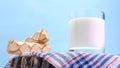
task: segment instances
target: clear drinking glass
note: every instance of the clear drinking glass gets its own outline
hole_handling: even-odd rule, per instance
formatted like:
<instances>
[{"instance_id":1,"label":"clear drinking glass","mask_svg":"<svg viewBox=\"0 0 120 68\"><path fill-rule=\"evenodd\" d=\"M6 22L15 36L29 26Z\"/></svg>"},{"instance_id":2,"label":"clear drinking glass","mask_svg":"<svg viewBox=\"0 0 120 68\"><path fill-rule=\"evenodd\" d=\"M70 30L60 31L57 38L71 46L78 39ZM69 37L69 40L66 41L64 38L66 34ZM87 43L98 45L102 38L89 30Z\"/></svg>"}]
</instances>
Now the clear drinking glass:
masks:
<instances>
[{"instance_id":1,"label":"clear drinking glass","mask_svg":"<svg viewBox=\"0 0 120 68\"><path fill-rule=\"evenodd\" d=\"M87 9L89 8L84 8L80 9L76 9L71 12L71 15L69 23L69 51L81 52L96 53L104 53L105 51L105 13L102 11L98 9L93 8Z\"/></svg>"}]
</instances>

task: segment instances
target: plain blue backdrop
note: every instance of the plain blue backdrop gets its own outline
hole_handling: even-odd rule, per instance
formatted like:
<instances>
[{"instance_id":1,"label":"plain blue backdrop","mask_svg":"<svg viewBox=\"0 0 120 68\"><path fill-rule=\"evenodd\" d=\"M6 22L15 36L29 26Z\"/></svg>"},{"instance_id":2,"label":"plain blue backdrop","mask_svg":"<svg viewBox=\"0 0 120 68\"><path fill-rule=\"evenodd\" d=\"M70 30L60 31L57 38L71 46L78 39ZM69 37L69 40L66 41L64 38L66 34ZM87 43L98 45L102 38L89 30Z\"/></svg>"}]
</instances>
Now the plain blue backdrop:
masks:
<instances>
[{"instance_id":1,"label":"plain blue backdrop","mask_svg":"<svg viewBox=\"0 0 120 68\"><path fill-rule=\"evenodd\" d=\"M50 44L52 48L52 52L67 52L68 50L68 23L70 12L71 9L78 8L96 8L100 9L104 11L106 15L106 41L105 45L106 49L106 53L111 54L120 54L120 6L120 1L118 0L0 0L0 68L2 68L12 55L7 54L6 50L8 43L8 42L10 39L14 39L19 41L23 41L25 38L30 36L37 31L43 28L48 30L48 31L50 38L48 44Z\"/></svg>"}]
</instances>

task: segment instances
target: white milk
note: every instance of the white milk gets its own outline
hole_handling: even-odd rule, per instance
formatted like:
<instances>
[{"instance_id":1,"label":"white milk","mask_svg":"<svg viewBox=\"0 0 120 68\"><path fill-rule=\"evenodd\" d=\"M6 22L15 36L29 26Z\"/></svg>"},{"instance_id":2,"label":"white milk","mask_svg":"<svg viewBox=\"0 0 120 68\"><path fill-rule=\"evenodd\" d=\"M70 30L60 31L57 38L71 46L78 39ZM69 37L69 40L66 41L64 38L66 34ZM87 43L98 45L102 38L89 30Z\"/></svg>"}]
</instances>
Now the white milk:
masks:
<instances>
[{"instance_id":1,"label":"white milk","mask_svg":"<svg viewBox=\"0 0 120 68\"><path fill-rule=\"evenodd\" d=\"M102 49L104 48L105 34L105 22L104 20L100 18L90 17L85 17L81 18L71 19L69 22L70 27L70 31L69 35L70 33L69 40L70 50L81 49Z\"/></svg>"}]
</instances>

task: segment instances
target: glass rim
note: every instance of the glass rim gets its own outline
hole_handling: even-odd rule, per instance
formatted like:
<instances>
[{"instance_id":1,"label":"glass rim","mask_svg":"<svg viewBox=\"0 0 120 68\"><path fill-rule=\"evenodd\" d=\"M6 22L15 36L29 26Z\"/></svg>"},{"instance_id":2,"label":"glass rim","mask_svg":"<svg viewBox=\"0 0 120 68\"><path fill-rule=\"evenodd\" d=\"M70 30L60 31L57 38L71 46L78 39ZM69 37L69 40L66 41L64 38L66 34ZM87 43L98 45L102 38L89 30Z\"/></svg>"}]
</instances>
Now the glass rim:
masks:
<instances>
[{"instance_id":1,"label":"glass rim","mask_svg":"<svg viewBox=\"0 0 120 68\"><path fill-rule=\"evenodd\" d=\"M71 10L95 10L99 11L104 12L104 11L98 8L75 8Z\"/></svg>"},{"instance_id":2,"label":"glass rim","mask_svg":"<svg viewBox=\"0 0 120 68\"><path fill-rule=\"evenodd\" d=\"M94 12L98 12L102 14L104 16L101 18L105 20L105 12L103 10L96 8L75 8L70 11L71 17L74 13L75 12L79 12L80 10L80 12L89 10Z\"/></svg>"}]
</instances>

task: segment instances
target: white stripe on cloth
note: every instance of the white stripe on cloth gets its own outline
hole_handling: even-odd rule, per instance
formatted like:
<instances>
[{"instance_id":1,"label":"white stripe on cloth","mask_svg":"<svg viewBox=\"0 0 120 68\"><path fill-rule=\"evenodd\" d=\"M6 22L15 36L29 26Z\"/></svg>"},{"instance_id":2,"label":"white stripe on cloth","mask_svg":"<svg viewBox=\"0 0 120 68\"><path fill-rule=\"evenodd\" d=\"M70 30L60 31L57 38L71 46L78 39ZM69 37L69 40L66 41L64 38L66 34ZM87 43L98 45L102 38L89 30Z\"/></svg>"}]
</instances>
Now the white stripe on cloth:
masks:
<instances>
[{"instance_id":1,"label":"white stripe on cloth","mask_svg":"<svg viewBox=\"0 0 120 68\"><path fill-rule=\"evenodd\" d=\"M93 66L95 65L93 65L96 61L97 60L101 57L102 53L101 55L96 54L98 55L94 58L94 60L88 63Z\"/></svg>"},{"instance_id":2,"label":"white stripe on cloth","mask_svg":"<svg viewBox=\"0 0 120 68\"><path fill-rule=\"evenodd\" d=\"M83 57L84 56L89 55L86 53L79 53L78 55L78 52L76 56L75 56L70 60L68 61L70 62L68 62L61 67L64 68L72 68L72 67L70 67L73 63L73 66L74 68L74 65L78 65L74 62L76 62L77 59L78 61L78 59Z\"/></svg>"},{"instance_id":3,"label":"white stripe on cloth","mask_svg":"<svg viewBox=\"0 0 120 68\"><path fill-rule=\"evenodd\" d=\"M108 64L106 64L107 67L105 68L117 68L118 65L120 65L120 56L113 56L112 59L111 58L109 62L108 60Z\"/></svg>"},{"instance_id":4,"label":"white stripe on cloth","mask_svg":"<svg viewBox=\"0 0 120 68\"><path fill-rule=\"evenodd\" d=\"M90 60L91 61L95 60L95 59L97 55L98 54L90 54L92 55L88 56L84 62L83 68L88 67L93 65L90 64ZM88 64L85 64L85 62L89 62ZM92 59L93 60L91 60L91 59Z\"/></svg>"},{"instance_id":5,"label":"white stripe on cloth","mask_svg":"<svg viewBox=\"0 0 120 68\"><path fill-rule=\"evenodd\" d=\"M100 62L104 62L102 61L108 57L108 55L106 55L100 59L99 62L93 67L97 68L101 66L102 67L100 64L102 63Z\"/></svg>"}]
</instances>

